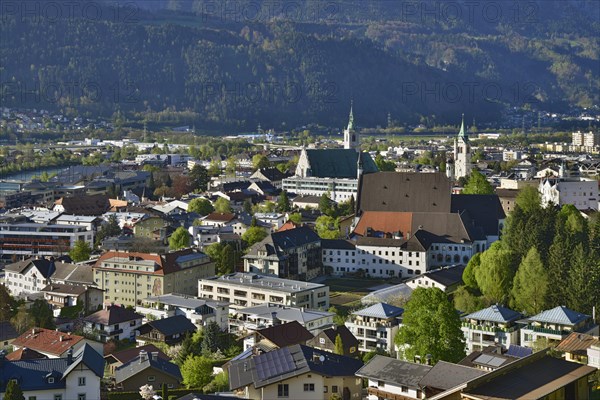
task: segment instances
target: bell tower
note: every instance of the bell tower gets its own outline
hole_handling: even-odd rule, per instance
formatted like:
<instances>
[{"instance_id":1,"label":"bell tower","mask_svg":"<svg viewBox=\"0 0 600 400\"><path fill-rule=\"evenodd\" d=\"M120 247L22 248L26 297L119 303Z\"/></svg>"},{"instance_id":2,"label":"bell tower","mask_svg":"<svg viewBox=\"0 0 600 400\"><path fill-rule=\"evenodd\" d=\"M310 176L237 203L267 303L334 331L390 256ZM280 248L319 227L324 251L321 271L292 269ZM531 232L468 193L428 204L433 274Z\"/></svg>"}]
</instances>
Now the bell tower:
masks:
<instances>
[{"instance_id":1,"label":"bell tower","mask_svg":"<svg viewBox=\"0 0 600 400\"><path fill-rule=\"evenodd\" d=\"M344 149L354 149L359 152L359 134L355 131L354 127L353 108L353 101L351 101L351 105L350 109L348 125L344 131Z\"/></svg>"}]
</instances>

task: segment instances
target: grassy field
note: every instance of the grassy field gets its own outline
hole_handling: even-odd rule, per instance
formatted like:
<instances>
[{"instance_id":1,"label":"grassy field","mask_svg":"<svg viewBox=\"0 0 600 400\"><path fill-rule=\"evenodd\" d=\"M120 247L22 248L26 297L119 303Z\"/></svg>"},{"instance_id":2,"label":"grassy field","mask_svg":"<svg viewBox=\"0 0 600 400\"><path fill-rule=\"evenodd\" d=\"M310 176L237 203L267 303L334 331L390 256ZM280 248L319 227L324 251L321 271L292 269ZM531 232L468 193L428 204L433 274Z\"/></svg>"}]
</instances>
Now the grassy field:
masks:
<instances>
[{"instance_id":1,"label":"grassy field","mask_svg":"<svg viewBox=\"0 0 600 400\"><path fill-rule=\"evenodd\" d=\"M376 287L385 283L397 283L389 280L381 279L369 279L365 278L361 279L355 278L329 278L323 283L329 286L330 290L330 304L341 311L346 311L360 308L362 298L371 292L370 288Z\"/></svg>"}]
</instances>

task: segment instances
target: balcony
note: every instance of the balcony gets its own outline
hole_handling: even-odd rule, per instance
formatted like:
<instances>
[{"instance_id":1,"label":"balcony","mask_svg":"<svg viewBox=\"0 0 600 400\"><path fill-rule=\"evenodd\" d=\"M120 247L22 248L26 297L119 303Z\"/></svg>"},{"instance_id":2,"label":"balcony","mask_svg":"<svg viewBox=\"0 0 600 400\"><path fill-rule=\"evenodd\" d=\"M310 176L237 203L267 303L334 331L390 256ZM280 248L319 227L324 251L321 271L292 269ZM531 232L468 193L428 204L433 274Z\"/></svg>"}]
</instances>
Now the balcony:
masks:
<instances>
[{"instance_id":1,"label":"balcony","mask_svg":"<svg viewBox=\"0 0 600 400\"><path fill-rule=\"evenodd\" d=\"M520 328L517 324L507 328L503 328L498 326L488 325L490 326L482 325L477 325L466 322L462 322L461 325L462 327L467 328L473 330L487 332L493 332L491 333L500 332L511 333L516 331Z\"/></svg>"},{"instance_id":2,"label":"balcony","mask_svg":"<svg viewBox=\"0 0 600 400\"><path fill-rule=\"evenodd\" d=\"M548 334L562 336L564 336L568 335L573 331L569 330L558 330L539 327L531 325L528 325L522 329L532 330L534 332Z\"/></svg>"},{"instance_id":3,"label":"balcony","mask_svg":"<svg viewBox=\"0 0 600 400\"><path fill-rule=\"evenodd\" d=\"M368 387L367 390L369 395L377 396L378 398L382 398L392 400L415 400L413 399L415 398L402 395L384 391L375 387Z\"/></svg>"}]
</instances>

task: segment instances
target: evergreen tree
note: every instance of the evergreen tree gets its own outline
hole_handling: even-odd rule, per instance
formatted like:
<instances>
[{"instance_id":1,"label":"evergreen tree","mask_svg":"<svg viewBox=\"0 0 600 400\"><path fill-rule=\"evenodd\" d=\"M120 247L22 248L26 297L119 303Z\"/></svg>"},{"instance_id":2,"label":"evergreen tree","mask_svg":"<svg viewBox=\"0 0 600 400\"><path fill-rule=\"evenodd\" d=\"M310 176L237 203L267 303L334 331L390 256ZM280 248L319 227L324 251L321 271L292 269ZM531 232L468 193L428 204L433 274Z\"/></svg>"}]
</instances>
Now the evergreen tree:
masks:
<instances>
[{"instance_id":1,"label":"evergreen tree","mask_svg":"<svg viewBox=\"0 0 600 400\"><path fill-rule=\"evenodd\" d=\"M4 400L25 400L25 398L21 388L19 384L16 379L9 379L6 388L4 398Z\"/></svg>"},{"instance_id":2,"label":"evergreen tree","mask_svg":"<svg viewBox=\"0 0 600 400\"><path fill-rule=\"evenodd\" d=\"M207 190L210 179L208 171L205 167L199 164L195 164L189 173L190 181L193 190L203 191L202 192Z\"/></svg>"},{"instance_id":3,"label":"evergreen tree","mask_svg":"<svg viewBox=\"0 0 600 400\"><path fill-rule=\"evenodd\" d=\"M221 333L220 329L217 323L212 321L205 326L203 334L204 335L202 343L202 354L209 357L216 352L219 347L219 337Z\"/></svg>"},{"instance_id":4,"label":"evergreen tree","mask_svg":"<svg viewBox=\"0 0 600 400\"><path fill-rule=\"evenodd\" d=\"M287 191L283 190L285 191L282 191L278 198L277 206L277 210L282 213L287 212L291 210L289 199L287 193Z\"/></svg>"},{"instance_id":5,"label":"evergreen tree","mask_svg":"<svg viewBox=\"0 0 600 400\"><path fill-rule=\"evenodd\" d=\"M592 315L593 306L597 305L600 294L600 284L597 273L598 263L598 259L592 260L585 250L583 244L578 244L575 248L573 252L570 271L569 271L566 294L567 300L565 305L574 310L585 314Z\"/></svg>"},{"instance_id":6,"label":"evergreen tree","mask_svg":"<svg viewBox=\"0 0 600 400\"><path fill-rule=\"evenodd\" d=\"M16 312L17 303L12 297L9 292L5 285L0 285L0 321L9 321Z\"/></svg>"},{"instance_id":7,"label":"evergreen tree","mask_svg":"<svg viewBox=\"0 0 600 400\"><path fill-rule=\"evenodd\" d=\"M253 205L251 199L248 198L244 200L243 207L243 211L248 214L252 214L252 207Z\"/></svg>"},{"instance_id":8,"label":"evergreen tree","mask_svg":"<svg viewBox=\"0 0 600 400\"><path fill-rule=\"evenodd\" d=\"M513 309L524 312L529 315L534 315L548 308L547 298L549 289L548 273L542 262L540 255L536 248L532 247L526 256L522 261L515 276L511 293L512 297L511 305Z\"/></svg>"},{"instance_id":9,"label":"evergreen tree","mask_svg":"<svg viewBox=\"0 0 600 400\"><path fill-rule=\"evenodd\" d=\"M549 249L548 262L548 271L549 281L553 283L548 294L548 302L550 306L566 305L568 293L567 283L570 271L571 250L568 242L569 242L564 226L557 226L555 237L553 242Z\"/></svg>"},{"instance_id":10,"label":"evergreen tree","mask_svg":"<svg viewBox=\"0 0 600 400\"><path fill-rule=\"evenodd\" d=\"M340 335L341 334L337 334L335 340L335 342L334 353L340 355L344 355L344 347L342 339Z\"/></svg>"},{"instance_id":11,"label":"evergreen tree","mask_svg":"<svg viewBox=\"0 0 600 400\"><path fill-rule=\"evenodd\" d=\"M219 275L223 275L231 273L235 271L235 251L232 245L228 243L223 248L221 252L221 265L219 271Z\"/></svg>"}]
</instances>

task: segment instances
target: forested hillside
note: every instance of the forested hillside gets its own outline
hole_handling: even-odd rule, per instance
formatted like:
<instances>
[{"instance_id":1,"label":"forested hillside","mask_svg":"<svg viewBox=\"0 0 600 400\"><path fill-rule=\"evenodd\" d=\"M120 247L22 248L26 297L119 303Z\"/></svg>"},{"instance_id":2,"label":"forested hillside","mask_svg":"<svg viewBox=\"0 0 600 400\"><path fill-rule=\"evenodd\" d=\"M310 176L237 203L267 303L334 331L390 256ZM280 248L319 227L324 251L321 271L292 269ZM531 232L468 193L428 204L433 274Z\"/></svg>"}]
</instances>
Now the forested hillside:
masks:
<instances>
[{"instance_id":1,"label":"forested hillside","mask_svg":"<svg viewBox=\"0 0 600 400\"><path fill-rule=\"evenodd\" d=\"M548 110L571 105L587 107L600 104L598 3L592 1L540 2L515 2L520 8L501 7L502 18L495 18L485 1L471 12L461 0L454 10L434 1L414 2L415 8L407 8L407 2L323 2L307 0L290 2L224 1L137 1L117 9L108 1L102 8L95 2L93 11L82 2L80 12L62 13L58 18L41 8L38 16L16 12L3 15L0 52L1 103L6 106L48 108L72 114L112 116L118 110L135 119L171 119L175 122L215 128L254 129L258 125L279 129L315 122L333 126L343 125L351 97L355 100L358 123L364 126L386 125L388 111L396 121L415 123L424 115L436 122L456 123L462 111L482 122L496 119L506 106L525 106Z\"/></svg>"}]
</instances>

